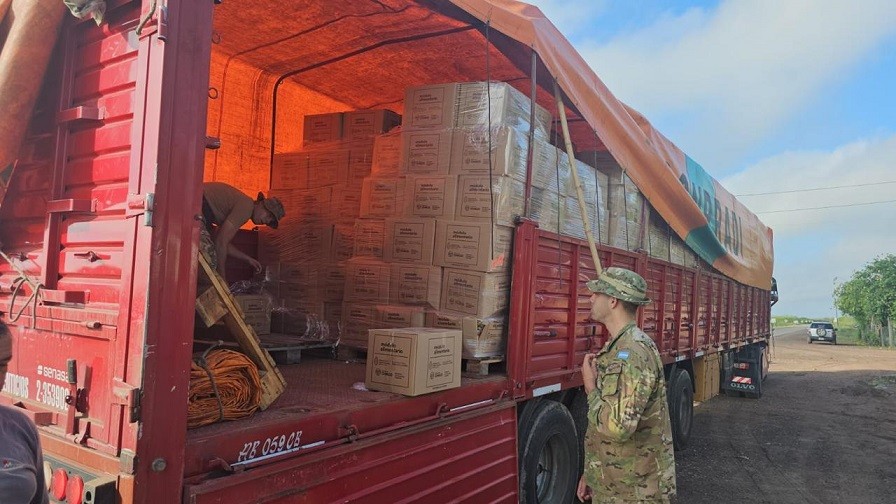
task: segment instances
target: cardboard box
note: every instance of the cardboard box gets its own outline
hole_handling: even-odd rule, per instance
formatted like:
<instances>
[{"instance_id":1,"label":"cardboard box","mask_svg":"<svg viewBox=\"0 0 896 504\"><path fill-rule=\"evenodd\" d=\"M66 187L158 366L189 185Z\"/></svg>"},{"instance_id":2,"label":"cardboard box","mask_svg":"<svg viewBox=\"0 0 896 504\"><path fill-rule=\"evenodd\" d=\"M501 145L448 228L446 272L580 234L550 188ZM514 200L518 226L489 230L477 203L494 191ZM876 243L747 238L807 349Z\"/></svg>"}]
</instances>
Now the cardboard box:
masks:
<instances>
[{"instance_id":1,"label":"cardboard box","mask_svg":"<svg viewBox=\"0 0 896 504\"><path fill-rule=\"evenodd\" d=\"M509 266L512 250L513 229L501 225L492 226L490 222L482 221L473 221L469 222L438 220L436 226L436 234L433 258L433 264L439 266L459 268L485 272L506 270Z\"/></svg>"},{"instance_id":2,"label":"cardboard box","mask_svg":"<svg viewBox=\"0 0 896 504\"><path fill-rule=\"evenodd\" d=\"M486 128L482 129L456 130L453 139L453 145L449 173L461 175L467 174L482 175L491 174L495 176L503 175L511 177L522 182L526 181L528 146L528 137L507 126L501 126L490 129ZM488 155L491 144L491 157Z\"/></svg>"},{"instance_id":3,"label":"cardboard box","mask_svg":"<svg viewBox=\"0 0 896 504\"><path fill-rule=\"evenodd\" d=\"M416 217L427 217L452 219L455 214L455 208L457 196L457 177L450 175L445 176L409 176L406 180L406 192L409 203L409 214Z\"/></svg>"},{"instance_id":4,"label":"cardboard box","mask_svg":"<svg viewBox=\"0 0 896 504\"><path fill-rule=\"evenodd\" d=\"M375 136L373 148L371 172L371 176L378 177L396 177L401 175L401 156L402 136L399 132Z\"/></svg>"},{"instance_id":5,"label":"cardboard box","mask_svg":"<svg viewBox=\"0 0 896 504\"><path fill-rule=\"evenodd\" d=\"M364 180L371 175L373 159L373 143L368 141L349 144L348 149L348 158L347 169L340 181L344 187L360 193Z\"/></svg>"},{"instance_id":6,"label":"cardboard box","mask_svg":"<svg viewBox=\"0 0 896 504\"><path fill-rule=\"evenodd\" d=\"M489 317L506 310L509 306L510 275L504 272L494 273L487 273L446 268L443 273L441 304L441 309L457 312L476 317Z\"/></svg>"},{"instance_id":7,"label":"cardboard box","mask_svg":"<svg viewBox=\"0 0 896 504\"><path fill-rule=\"evenodd\" d=\"M272 299L267 295L255 295L239 294L234 296L235 301L242 311L244 316L245 323L254 329L256 333L260 335L271 333L271 321Z\"/></svg>"},{"instance_id":8,"label":"cardboard box","mask_svg":"<svg viewBox=\"0 0 896 504\"><path fill-rule=\"evenodd\" d=\"M410 218L385 219L385 245L383 257L386 262L405 262L426 265L432 265L436 223L436 219Z\"/></svg>"},{"instance_id":9,"label":"cardboard box","mask_svg":"<svg viewBox=\"0 0 896 504\"><path fill-rule=\"evenodd\" d=\"M341 337L340 344L354 348L367 349L369 330L379 326L377 304L370 303L344 302L342 306L342 318Z\"/></svg>"},{"instance_id":10,"label":"cardboard box","mask_svg":"<svg viewBox=\"0 0 896 504\"><path fill-rule=\"evenodd\" d=\"M648 233L646 237L647 242L645 246L651 256L666 261L671 261L671 238L672 232L668 225L656 211L651 209L648 227Z\"/></svg>"},{"instance_id":11,"label":"cardboard box","mask_svg":"<svg viewBox=\"0 0 896 504\"><path fill-rule=\"evenodd\" d=\"M401 164L400 169L402 173L412 175L447 175L450 169L452 145L454 130L450 129L430 131L406 131L402 133Z\"/></svg>"},{"instance_id":12,"label":"cardboard box","mask_svg":"<svg viewBox=\"0 0 896 504\"><path fill-rule=\"evenodd\" d=\"M355 220L349 221L342 221L334 223L333 228L330 250L329 249L330 258L334 261L340 262L349 259L354 255L355 237Z\"/></svg>"},{"instance_id":13,"label":"cardboard box","mask_svg":"<svg viewBox=\"0 0 896 504\"><path fill-rule=\"evenodd\" d=\"M413 306L391 305L382 304L377 306L377 320L381 327L388 328L402 328L418 326L423 326L425 322L425 308L421 306Z\"/></svg>"},{"instance_id":14,"label":"cardboard box","mask_svg":"<svg viewBox=\"0 0 896 504\"><path fill-rule=\"evenodd\" d=\"M459 387L461 380L461 331L418 327L402 329L372 329L369 334L366 382L367 389L392 392L413 396Z\"/></svg>"},{"instance_id":15,"label":"cardboard box","mask_svg":"<svg viewBox=\"0 0 896 504\"><path fill-rule=\"evenodd\" d=\"M528 133L530 129L531 109L531 100L525 95L505 82L468 82L460 84L458 94L457 127L472 128L502 125L507 125L519 131ZM550 112L536 104L535 109L535 135L541 138L548 138L551 131L552 118Z\"/></svg>"},{"instance_id":16,"label":"cardboard box","mask_svg":"<svg viewBox=\"0 0 896 504\"><path fill-rule=\"evenodd\" d=\"M346 221L353 220L359 217L361 202L360 185L358 189L347 189L335 187L332 190L332 197L331 208L329 213L333 220L342 221Z\"/></svg>"},{"instance_id":17,"label":"cardboard box","mask_svg":"<svg viewBox=\"0 0 896 504\"><path fill-rule=\"evenodd\" d=\"M308 225L309 223L322 224L331 220L332 199L333 187L324 187L322 188L302 190L296 189L274 190L269 191L268 197L275 197L280 198L287 216L280 222L280 227L295 225Z\"/></svg>"},{"instance_id":18,"label":"cardboard box","mask_svg":"<svg viewBox=\"0 0 896 504\"><path fill-rule=\"evenodd\" d=\"M444 329L457 329L462 331L463 345L462 357L469 359L505 356L506 348L507 320L504 316L485 318L478 318L444 311L427 313L426 326Z\"/></svg>"},{"instance_id":19,"label":"cardboard box","mask_svg":"<svg viewBox=\"0 0 896 504\"><path fill-rule=\"evenodd\" d=\"M530 217L538 223L541 229L556 233L561 233L562 221L562 215L565 215L566 207L565 197L559 195L556 190L547 189L543 189L536 187L532 187L529 203L529 207Z\"/></svg>"},{"instance_id":20,"label":"cardboard box","mask_svg":"<svg viewBox=\"0 0 896 504\"><path fill-rule=\"evenodd\" d=\"M442 267L395 263L391 265L390 293L389 302L393 304L418 305L435 309L440 306L442 271Z\"/></svg>"},{"instance_id":21,"label":"cardboard box","mask_svg":"<svg viewBox=\"0 0 896 504\"><path fill-rule=\"evenodd\" d=\"M376 110L364 110L345 112L343 118L343 138L347 140L369 139L379 134L385 133L401 123L401 116L390 110L382 109Z\"/></svg>"},{"instance_id":22,"label":"cardboard box","mask_svg":"<svg viewBox=\"0 0 896 504\"><path fill-rule=\"evenodd\" d=\"M458 103L459 83L449 83L447 84L427 85L407 88L405 93L403 127L404 131L423 129L441 129L455 127Z\"/></svg>"},{"instance_id":23,"label":"cardboard box","mask_svg":"<svg viewBox=\"0 0 896 504\"><path fill-rule=\"evenodd\" d=\"M324 142L331 142L340 140L342 137L343 113L333 113L310 115L304 116L303 141L303 145L307 145Z\"/></svg>"},{"instance_id":24,"label":"cardboard box","mask_svg":"<svg viewBox=\"0 0 896 504\"><path fill-rule=\"evenodd\" d=\"M281 223L280 229L274 230L263 228L259 231L259 261L265 264L271 264L279 262L308 265L321 263L332 259L330 255L332 240L333 226L317 224L312 221L303 225L293 222L288 226Z\"/></svg>"},{"instance_id":25,"label":"cardboard box","mask_svg":"<svg viewBox=\"0 0 896 504\"><path fill-rule=\"evenodd\" d=\"M353 255L356 257L369 257L381 259L384 257L385 243L385 219L359 219L355 221L354 230L354 242Z\"/></svg>"},{"instance_id":26,"label":"cardboard box","mask_svg":"<svg viewBox=\"0 0 896 504\"><path fill-rule=\"evenodd\" d=\"M456 219L466 221L471 219L493 221L497 224L507 226L513 226L519 216L523 213L525 204L525 184L512 178L504 176L499 176L491 178L487 175L462 175L458 178L457 201L455 215Z\"/></svg>"},{"instance_id":27,"label":"cardboard box","mask_svg":"<svg viewBox=\"0 0 896 504\"><path fill-rule=\"evenodd\" d=\"M337 263L323 266L318 271L318 283L320 294L320 298L324 301L340 301L344 300L346 277L345 265Z\"/></svg>"},{"instance_id":28,"label":"cardboard box","mask_svg":"<svg viewBox=\"0 0 896 504\"><path fill-rule=\"evenodd\" d=\"M568 177L568 162L562 166L566 168L566 173L562 173L558 158L559 151L556 147L544 140L539 139L535 139L533 146L532 174L531 181L533 187L560 192L562 186L558 184L558 180L566 180Z\"/></svg>"},{"instance_id":29,"label":"cardboard box","mask_svg":"<svg viewBox=\"0 0 896 504\"><path fill-rule=\"evenodd\" d=\"M345 301L352 301L376 302L383 303L389 298L390 266L384 262L366 258L356 258L346 262L345 277Z\"/></svg>"},{"instance_id":30,"label":"cardboard box","mask_svg":"<svg viewBox=\"0 0 896 504\"><path fill-rule=\"evenodd\" d=\"M377 178L371 177L364 180L361 199L360 217L367 218L384 218L401 216L406 208L405 191L405 181L404 177L386 178Z\"/></svg>"}]
</instances>

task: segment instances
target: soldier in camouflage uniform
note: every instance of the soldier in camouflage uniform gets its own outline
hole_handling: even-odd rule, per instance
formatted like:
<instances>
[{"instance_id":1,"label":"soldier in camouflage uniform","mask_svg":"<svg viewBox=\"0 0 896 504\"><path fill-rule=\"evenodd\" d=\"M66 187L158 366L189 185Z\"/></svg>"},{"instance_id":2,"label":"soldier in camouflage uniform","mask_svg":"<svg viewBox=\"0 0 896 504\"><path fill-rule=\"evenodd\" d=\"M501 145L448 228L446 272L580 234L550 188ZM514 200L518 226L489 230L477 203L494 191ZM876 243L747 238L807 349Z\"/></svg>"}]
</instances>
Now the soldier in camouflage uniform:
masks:
<instances>
[{"instance_id":1,"label":"soldier in camouflage uniform","mask_svg":"<svg viewBox=\"0 0 896 504\"><path fill-rule=\"evenodd\" d=\"M607 269L597 278L586 283L592 293L592 318L604 324L611 336L598 354L587 354L582 365L582 374L588 402L588 426L585 443L585 464L576 495L583 501L592 496L594 503L667 503L675 495L676 489L673 447L662 362L654 342L635 325L637 308L650 302L646 295L646 282L641 276L627 269L612 267Z\"/></svg>"}]
</instances>

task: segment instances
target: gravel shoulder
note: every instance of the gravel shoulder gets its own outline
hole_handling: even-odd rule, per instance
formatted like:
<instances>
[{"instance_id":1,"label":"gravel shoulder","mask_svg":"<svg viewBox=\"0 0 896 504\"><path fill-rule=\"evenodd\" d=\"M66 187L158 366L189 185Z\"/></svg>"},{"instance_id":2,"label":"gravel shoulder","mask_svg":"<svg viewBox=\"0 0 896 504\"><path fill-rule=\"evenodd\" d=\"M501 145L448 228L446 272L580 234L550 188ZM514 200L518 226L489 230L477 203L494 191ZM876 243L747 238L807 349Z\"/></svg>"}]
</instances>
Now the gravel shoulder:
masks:
<instances>
[{"instance_id":1,"label":"gravel shoulder","mask_svg":"<svg viewBox=\"0 0 896 504\"><path fill-rule=\"evenodd\" d=\"M807 344L805 327L778 330L773 343L769 376L763 386L763 397L757 400L719 396L696 407L690 448L676 455L679 504L736 502L763 503L896 503L896 352L877 348L819 343Z\"/></svg>"}]
</instances>

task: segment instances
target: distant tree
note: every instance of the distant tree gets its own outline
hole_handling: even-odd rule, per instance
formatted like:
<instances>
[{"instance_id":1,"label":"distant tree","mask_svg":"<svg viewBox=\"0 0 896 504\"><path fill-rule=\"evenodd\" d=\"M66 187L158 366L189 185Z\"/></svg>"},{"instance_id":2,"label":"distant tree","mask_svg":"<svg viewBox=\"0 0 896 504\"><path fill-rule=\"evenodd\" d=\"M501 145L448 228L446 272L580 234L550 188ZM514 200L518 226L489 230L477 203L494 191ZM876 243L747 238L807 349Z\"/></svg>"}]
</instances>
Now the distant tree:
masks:
<instances>
[{"instance_id":1,"label":"distant tree","mask_svg":"<svg viewBox=\"0 0 896 504\"><path fill-rule=\"evenodd\" d=\"M837 306L841 311L854 317L859 325L862 339L871 342L879 342L877 330L886 326L891 319L896 320L896 255L891 254L875 259L853 275L851 279L837 287L835 291L835 297ZM874 334L867 334L861 329L871 329Z\"/></svg>"}]
</instances>

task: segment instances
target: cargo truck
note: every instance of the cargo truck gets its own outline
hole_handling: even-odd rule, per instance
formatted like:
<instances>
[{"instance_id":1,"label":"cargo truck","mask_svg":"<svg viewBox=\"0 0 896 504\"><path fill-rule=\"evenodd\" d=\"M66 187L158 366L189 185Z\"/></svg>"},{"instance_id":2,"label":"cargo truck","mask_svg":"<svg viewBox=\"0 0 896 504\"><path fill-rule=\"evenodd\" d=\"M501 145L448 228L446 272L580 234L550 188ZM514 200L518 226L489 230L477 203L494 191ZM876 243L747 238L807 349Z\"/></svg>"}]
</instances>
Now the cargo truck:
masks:
<instances>
[{"instance_id":1,"label":"cargo truck","mask_svg":"<svg viewBox=\"0 0 896 504\"><path fill-rule=\"evenodd\" d=\"M18 132L4 116L3 179L0 233L5 260L0 266L0 316L14 336L14 355L0 402L23 409L39 426L53 502L570 502L581 466L586 404L579 372L584 353L601 348L608 335L590 316L586 281L598 274L587 241L545 228L524 214L513 226L505 363L485 375L465 374L460 387L412 397L347 392L364 378L364 363L319 358L280 367L287 389L272 405L248 418L187 430L187 397L193 349L201 187L203 180L225 180L250 188L269 188L272 158L297 146L302 115L386 107L400 112L405 88L433 82L505 81L556 116L555 84L569 115L570 138L579 153L592 152L613 163L639 188L657 216L697 259L691 265L651 256L644 248L644 232L634 247L596 245L602 266L630 267L647 279L652 302L639 312L639 324L656 342L664 362L676 446L683 449L690 435L694 396L705 401L723 389L759 394L757 387L766 372L773 288L771 231L635 111L618 102L565 39L536 8L509 0L318 2L106 1L102 23L64 16L62 1L11 2L4 25L3 59L17 62L21 103L10 106L8 88L0 89L5 110L24 111Z\"/></svg>"}]
</instances>

